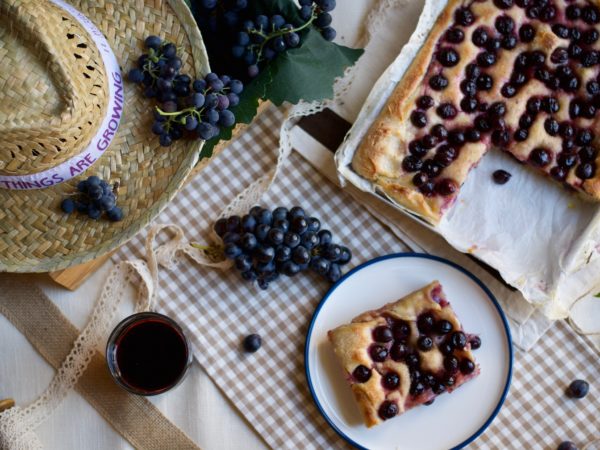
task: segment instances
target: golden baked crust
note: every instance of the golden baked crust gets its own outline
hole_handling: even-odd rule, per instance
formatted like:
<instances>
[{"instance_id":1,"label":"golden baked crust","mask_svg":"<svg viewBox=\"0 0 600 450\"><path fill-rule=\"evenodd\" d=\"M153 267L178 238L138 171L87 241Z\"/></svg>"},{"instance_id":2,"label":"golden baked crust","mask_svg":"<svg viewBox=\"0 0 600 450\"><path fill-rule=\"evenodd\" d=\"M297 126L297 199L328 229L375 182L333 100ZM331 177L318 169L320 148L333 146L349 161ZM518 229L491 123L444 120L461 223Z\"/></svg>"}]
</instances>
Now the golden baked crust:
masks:
<instances>
[{"instance_id":1,"label":"golden baked crust","mask_svg":"<svg viewBox=\"0 0 600 450\"><path fill-rule=\"evenodd\" d=\"M455 332L462 332L462 326L446 299L439 282L435 281L395 302L387 304L376 310L366 312L354 318L350 324L344 325L328 332L328 336L337 357L346 374L357 403L363 415L365 423L369 428L387 419L381 416L381 409L386 401L396 405L398 415L413 407L427 402L443 391L450 392L479 373L477 365L471 373L453 373L445 369L444 356L441 352L441 345L450 341ZM430 375L443 384L443 388L437 388L435 394L430 385L421 393L415 393L415 373L417 369L423 377ZM469 340L464 348L453 348L453 355L461 361L467 359L474 362ZM426 331L417 325L418 318L430 313L435 321L434 329ZM418 355L417 366L408 362L405 357L394 351L394 347L403 344L409 353ZM385 346L389 355L382 361L376 362L371 355L372 350L375 345ZM388 333L393 333L393 340L377 343L378 335L374 330L378 327L388 327ZM430 350L424 351L418 347L417 340L424 335L430 336L434 343ZM398 386L389 390L382 382L382 378L391 374L399 376ZM452 326L452 330L445 333L437 332L435 328L441 320L447 320ZM369 370L370 374L367 380L357 378L355 370L360 366ZM407 326L410 331L410 335L401 334L399 326ZM446 386L445 382L449 376L453 376L453 384Z\"/></svg>"},{"instance_id":2,"label":"golden baked crust","mask_svg":"<svg viewBox=\"0 0 600 450\"><path fill-rule=\"evenodd\" d=\"M573 3L563 0L548 4L555 8L556 19L544 21L527 17L535 14L515 4L504 10L495 5L512 1L486 1L450 0L438 18L425 42L355 153L352 168L394 201L434 224L439 222L444 213L453 203L470 170L476 165L490 147L500 148L581 193L590 200L600 200L600 170L595 170L600 161L596 147L600 134L600 126L596 109L600 109L600 93L591 93L588 83L598 81L598 64L584 64L583 56L600 50L600 41L593 38L561 37L552 28L563 24L584 34L599 29L598 24L586 19L570 20L565 19L565 9ZM456 150L457 156L450 164L442 167L439 175L427 178L431 183L419 189L412 181L418 170L408 170L403 166L406 156L416 153L409 150L411 142L423 142L423 136L432 136L432 127L441 124L449 131L478 130L481 139L456 144L443 137L420 158L421 162L434 158L442 146L449 145ZM480 88L476 78L471 79L478 85L475 95L467 94L464 85L468 77L468 65L476 65L482 74L491 76L493 84L490 88ZM496 39L502 42L499 49L492 49L486 44L475 45L472 34L481 27L485 29L490 41ZM537 98L542 101L542 108L533 114L532 124L523 129L523 116L528 114L528 99ZM458 64L443 66L438 57L442 49L454 49L459 57ZM457 24L455 17L456 10L469 7L476 20L470 25ZM518 56L535 52L543 55L543 63L526 62L525 67L519 66ZM570 52L573 45L580 45L582 55L562 60L554 58L556 50ZM458 110L454 118L441 118L436 108L449 102ZM503 33L495 26L500 15L512 19L513 31ZM445 34L449 28L457 28L465 34L462 43L449 42ZM431 89L430 80L436 74L442 74L448 81L448 86L440 90ZM565 87L569 79L560 76L563 67L569 67L575 74L577 88ZM411 114L416 110L425 113L428 122L423 128L413 125ZM506 111L498 121L492 117L489 107L498 102L503 103ZM523 25L534 27L535 36L530 43L518 34ZM468 96L476 99L479 106L474 112L465 111L461 102ZM495 62L488 66L479 63L478 58L484 51L495 54ZM540 165L532 152L539 147L547 151L548 161ZM417 100L424 95L432 97L433 105L425 110L417 106ZM544 110L547 96L557 98L559 111ZM490 130L478 129L477 115L492 122ZM581 100L583 113L574 116L572 110L575 99ZM555 120L561 127L560 132L548 130L547 119ZM592 133L592 143L588 144L577 134L586 130ZM451 180L452 189L438 189L441 180ZM507 85L516 86L516 93L509 96L502 90ZM581 148L592 146L591 157L581 157ZM563 133L562 126L573 126L573 136ZM516 74L524 74L525 83L517 84ZM568 154L575 158L575 164L563 162ZM515 137L519 130L525 130L527 138ZM510 36L515 39L512 45L503 43ZM592 170L585 175L584 164L589 164ZM576 3L581 8L590 7L591 3ZM538 7L538 14L544 14L544 7Z\"/></svg>"}]
</instances>

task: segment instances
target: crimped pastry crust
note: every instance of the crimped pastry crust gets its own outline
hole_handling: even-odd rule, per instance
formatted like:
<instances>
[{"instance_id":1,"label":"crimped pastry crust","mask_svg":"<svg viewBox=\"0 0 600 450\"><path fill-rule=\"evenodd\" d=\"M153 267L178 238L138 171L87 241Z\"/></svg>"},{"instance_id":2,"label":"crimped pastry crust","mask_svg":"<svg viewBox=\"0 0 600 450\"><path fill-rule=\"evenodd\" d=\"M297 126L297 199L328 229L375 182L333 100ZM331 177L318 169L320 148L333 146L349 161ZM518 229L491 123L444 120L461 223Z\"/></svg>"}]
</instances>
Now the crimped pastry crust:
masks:
<instances>
[{"instance_id":1,"label":"crimped pastry crust","mask_svg":"<svg viewBox=\"0 0 600 450\"><path fill-rule=\"evenodd\" d=\"M458 187L464 183L470 170L476 165L490 147L499 148L511 154L520 161L531 163L531 153L536 147L550 150L550 162L539 170L581 193L589 200L600 200L600 170L596 170L592 177L583 180L576 173L576 165L568 169L564 179L554 176L565 138L559 135L550 135L545 128L545 120L551 118L562 124L570 123L577 130L589 129L594 135L592 147L596 148L600 137L598 114L593 117L572 117L569 112L570 104L577 97L597 104L600 110L600 95L593 96L586 91L586 83L598 79L598 64L584 68L581 63L571 58L565 63L554 63L551 54L558 48L568 48L573 39L559 37L552 29L552 25L564 23L583 32L600 27L579 21L565 20L564 9L573 3L562 0L554 3L557 9L557 19L547 23L527 17L526 9L514 5L501 11L492 0L474 1L450 0L435 22L428 37L354 155L352 166L357 173L371 182L383 193L399 204L434 224L440 221L444 213L455 201L459 190L448 195L424 193L412 183L415 172L407 172L401 163L409 153L409 142L423 138L435 124L443 124L448 129L466 130L474 127L474 119L484 111L465 112L459 103L466 96L461 89L461 82L466 79L466 65L476 62L477 56L486 48L476 46L472 40L473 32L480 27L485 27L491 36L504 37L495 28L495 21L500 16L508 16L513 20L516 45L512 50L501 48L496 51L496 63L489 67L481 67L482 72L493 77L493 87L488 90L478 90L477 99L480 105L503 101L507 111L503 118L510 141L500 145L492 142L492 132L483 133L480 142L467 142L458 149L458 157L448 166L444 168L436 180L447 178L454 181ZM502 93L503 86L510 83L517 56L523 52L543 51L545 58L545 66L552 72L564 65L572 67L579 81L579 88L571 93L561 88L553 90L533 76L533 68L527 82L513 97L507 98ZM524 141L517 141L513 136L520 128L520 119L526 112L528 98L548 96L557 97L560 107L559 111L552 113L541 111L536 115ZM423 95L432 96L435 105L426 110L427 126L418 129L410 120L411 113L417 109L416 100ZM443 67L435 57L441 47L455 49L461 59L454 67ZM468 6L475 16L475 22L468 26L457 25L454 16L456 9ZM442 103L452 103L459 111L454 119L441 119L435 109ZM448 87L437 92L427 84L431 76L441 72L449 81ZM457 44L446 42L444 34L452 26L464 31L464 40ZM536 29L535 38L530 42L523 42L517 33L523 24L531 24ZM600 49L600 40L590 44L581 44L584 51ZM447 142L442 140L424 156L423 161L433 157L440 145ZM597 153L590 162L600 167L600 158ZM572 151L576 155L582 146L577 144ZM582 7L591 3L576 3ZM578 158L578 165L586 162Z\"/></svg>"},{"instance_id":2,"label":"crimped pastry crust","mask_svg":"<svg viewBox=\"0 0 600 450\"><path fill-rule=\"evenodd\" d=\"M379 326L389 326L392 321L405 321L410 327L410 335L406 343L417 351L420 359L419 370L425 373L430 373L440 377L444 371L444 357L436 344L430 351L417 350L416 343L420 334L417 325L417 317L426 312L431 312L437 320L445 319L451 323L454 331L462 331L462 327L456 315L446 300L440 284L435 281L395 302L387 304L376 310L366 312L354 318L350 324L344 325L328 332L328 336L337 357L349 381L358 406L368 428L384 421L377 412L384 401L393 401L398 407L398 416L414 406L424 403L438 396L430 390L426 390L423 394L415 396L410 393L411 375L408 365L403 361L396 361L389 356L384 362L374 362L369 354L369 348L374 343L373 330ZM399 375L400 381L397 389L387 390L382 385L382 376L391 370ZM361 365L373 370L368 382L358 382L353 376L354 370ZM456 383L446 391L450 392L479 373L478 366L473 373L456 375ZM454 349L454 355L461 359L466 358L475 361L469 344L462 350ZM447 337L431 335L440 343ZM388 348L394 343L390 342Z\"/></svg>"}]
</instances>

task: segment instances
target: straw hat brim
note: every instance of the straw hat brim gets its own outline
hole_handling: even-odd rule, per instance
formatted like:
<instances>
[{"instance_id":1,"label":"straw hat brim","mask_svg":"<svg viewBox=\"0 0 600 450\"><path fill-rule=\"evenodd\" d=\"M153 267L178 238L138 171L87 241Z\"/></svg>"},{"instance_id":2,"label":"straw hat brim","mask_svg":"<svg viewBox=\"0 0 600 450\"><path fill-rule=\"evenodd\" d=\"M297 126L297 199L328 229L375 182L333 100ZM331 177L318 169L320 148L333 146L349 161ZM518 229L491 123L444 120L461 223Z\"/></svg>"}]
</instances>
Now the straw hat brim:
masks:
<instances>
[{"instance_id":1,"label":"straw hat brim","mask_svg":"<svg viewBox=\"0 0 600 450\"><path fill-rule=\"evenodd\" d=\"M156 217L183 185L186 178L197 162L202 140L182 139L167 148L160 147L157 137L151 133L152 113L152 101L143 97L138 86L125 82L125 105L120 127L109 149L84 175L48 189L20 191L0 189L0 271L19 272L48 272L83 263L115 249L133 236ZM198 78L209 71L208 59L199 30L189 10L182 0L123 1L109 0L98 2L83 0L68 0L70 4L86 15L107 38L125 75L144 51L143 42L148 35L158 35L178 46L183 63L182 72ZM105 219L95 221L78 214L65 215L60 209L60 203L66 195L76 192L76 182L91 175L97 175L103 179L120 184L117 203L124 211L126 217L120 222L111 222Z\"/></svg>"}]
</instances>

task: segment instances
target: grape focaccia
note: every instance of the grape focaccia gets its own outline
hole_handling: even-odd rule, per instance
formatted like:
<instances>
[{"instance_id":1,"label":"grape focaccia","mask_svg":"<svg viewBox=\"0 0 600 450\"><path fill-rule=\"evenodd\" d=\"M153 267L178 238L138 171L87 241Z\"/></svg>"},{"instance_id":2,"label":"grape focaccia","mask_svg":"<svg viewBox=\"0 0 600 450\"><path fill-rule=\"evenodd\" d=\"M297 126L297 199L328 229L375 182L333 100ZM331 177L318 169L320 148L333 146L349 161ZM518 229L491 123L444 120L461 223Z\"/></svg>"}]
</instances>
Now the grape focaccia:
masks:
<instances>
[{"instance_id":1,"label":"grape focaccia","mask_svg":"<svg viewBox=\"0 0 600 450\"><path fill-rule=\"evenodd\" d=\"M388 304L376 310L366 312L355 318L351 322L328 332L328 336L336 355L344 370L367 426L371 427L419 405L428 404L444 392L450 392L479 374L479 368L475 363L471 350L480 347L481 341L477 336L465 334L457 317L446 299L439 282L435 281L393 303Z\"/></svg>"},{"instance_id":2,"label":"grape focaccia","mask_svg":"<svg viewBox=\"0 0 600 450\"><path fill-rule=\"evenodd\" d=\"M391 199L432 223L438 223L446 210L453 204L467 175L491 146L503 150L591 200L600 200L600 176L597 145L600 134L596 111L600 106L600 86L599 79L600 47L599 36L600 10L593 2L556 0L450 0L438 18L426 41L356 152L351 166L357 173L372 182Z\"/></svg>"}]
</instances>

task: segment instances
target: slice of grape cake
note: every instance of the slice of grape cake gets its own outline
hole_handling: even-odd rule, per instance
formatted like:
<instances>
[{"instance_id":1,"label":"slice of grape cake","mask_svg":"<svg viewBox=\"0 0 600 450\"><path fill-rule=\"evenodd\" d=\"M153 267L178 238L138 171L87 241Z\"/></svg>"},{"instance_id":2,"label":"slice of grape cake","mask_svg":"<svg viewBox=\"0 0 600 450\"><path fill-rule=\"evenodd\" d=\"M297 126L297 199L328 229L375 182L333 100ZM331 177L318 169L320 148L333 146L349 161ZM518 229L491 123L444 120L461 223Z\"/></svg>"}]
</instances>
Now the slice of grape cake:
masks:
<instances>
[{"instance_id":1,"label":"slice of grape cake","mask_svg":"<svg viewBox=\"0 0 600 450\"><path fill-rule=\"evenodd\" d=\"M367 426L371 427L419 405L431 403L437 396L445 392L451 392L480 373L471 351L480 347L481 341L478 336L466 334L445 296L440 283L435 281L395 302L387 304L376 310L366 312L353 319L350 323L329 331L328 335L336 355L344 370Z\"/></svg>"}]
</instances>

